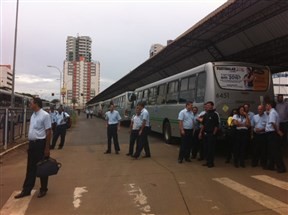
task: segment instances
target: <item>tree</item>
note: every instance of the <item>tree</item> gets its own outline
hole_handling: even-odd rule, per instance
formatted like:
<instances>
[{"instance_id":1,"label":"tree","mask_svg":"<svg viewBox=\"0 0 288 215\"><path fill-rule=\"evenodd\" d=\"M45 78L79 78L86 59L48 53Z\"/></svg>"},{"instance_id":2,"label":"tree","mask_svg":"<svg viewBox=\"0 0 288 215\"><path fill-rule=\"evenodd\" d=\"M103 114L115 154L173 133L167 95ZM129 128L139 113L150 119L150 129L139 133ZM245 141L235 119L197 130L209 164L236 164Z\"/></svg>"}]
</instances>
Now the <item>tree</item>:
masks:
<instances>
[{"instance_id":1,"label":"tree","mask_svg":"<svg viewBox=\"0 0 288 215\"><path fill-rule=\"evenodd\" d=\"M73 97L75 98L72 98L73 109L75 109L75 104L78 103L77 98Z\"/></svg>"}]
</instances>

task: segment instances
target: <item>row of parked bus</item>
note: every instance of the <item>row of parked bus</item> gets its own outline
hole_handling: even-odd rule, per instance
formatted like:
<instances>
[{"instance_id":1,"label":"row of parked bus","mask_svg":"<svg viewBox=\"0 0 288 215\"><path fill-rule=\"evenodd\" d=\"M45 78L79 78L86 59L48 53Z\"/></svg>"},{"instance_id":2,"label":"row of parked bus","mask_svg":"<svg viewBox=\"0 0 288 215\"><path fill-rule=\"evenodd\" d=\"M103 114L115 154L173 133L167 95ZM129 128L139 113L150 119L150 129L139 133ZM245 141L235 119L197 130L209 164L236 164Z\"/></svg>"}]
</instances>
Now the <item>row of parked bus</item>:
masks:
<instances>
[{"instance_id":1,"label":"row of parked bus","mask_svg":"<svg viewBox=\"0 0 288 215\"><path fill-rule=\"evenodd\" d=\"M232 110L246 103L250 104L251 110L256 113L258 105L265 103L265 99L270 99L274 97L273 86L270 69L268 67L249 63L233 62L210 62L199 66L158 81L141 87L130 92L126 92L112 98L89 105L94 111L96 116L103 117L108 108L111 101L114 103L116 110L118 110L123 120L130 120L134 112L135 107L138 102L143 101L146 103L146 108L150 114L151 129L156 132L162 133L166 142L170 141L172 137L179 137L178 120L177 120L179 111L184 108L187 101L194 101L193 106L198 106L199 112L203 110L204 103L208 101L213 101L221 119L222 128L225 128L226 121Z\"/></svg>"}]
</instances>

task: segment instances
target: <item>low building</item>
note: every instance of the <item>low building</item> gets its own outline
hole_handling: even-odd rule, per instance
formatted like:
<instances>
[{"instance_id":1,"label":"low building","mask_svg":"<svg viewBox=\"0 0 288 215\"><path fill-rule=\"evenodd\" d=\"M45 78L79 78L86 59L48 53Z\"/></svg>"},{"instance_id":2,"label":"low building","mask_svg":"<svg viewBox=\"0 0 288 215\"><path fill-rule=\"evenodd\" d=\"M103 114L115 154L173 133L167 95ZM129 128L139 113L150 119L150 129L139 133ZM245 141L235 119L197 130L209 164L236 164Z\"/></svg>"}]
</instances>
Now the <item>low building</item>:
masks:
<instances>
[{"instance_id":1,"label":"low building","mask_svg":"<svg viewBox=\"0 0 288 215\"><path fill-rule=\"evenodd\" d=\"M13 80L13 72L11 68L11 65L0 65L0 88L7 88L11 90L12 90Z\"/></svg>"}]
</instances>

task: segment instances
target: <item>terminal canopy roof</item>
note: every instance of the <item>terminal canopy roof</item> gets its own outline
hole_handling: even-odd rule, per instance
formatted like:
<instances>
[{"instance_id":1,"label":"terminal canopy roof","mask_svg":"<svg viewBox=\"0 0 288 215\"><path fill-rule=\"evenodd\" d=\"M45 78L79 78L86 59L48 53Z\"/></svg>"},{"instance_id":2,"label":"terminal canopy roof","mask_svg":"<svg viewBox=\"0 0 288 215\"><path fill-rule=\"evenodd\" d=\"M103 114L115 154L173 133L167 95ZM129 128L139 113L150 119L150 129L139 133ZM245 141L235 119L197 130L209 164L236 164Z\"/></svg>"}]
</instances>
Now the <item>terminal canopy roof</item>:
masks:
<instances>
[{"instance_id":1,"label":"terminal canopy roof","mask_svg":"<svg viewBox=\"0 0 288 215\"><path fill-rule=\"evenodd\" d=\"M235 61L255 63L270 66L272 72L275 73L288 70L288 0L229 0L224 4L185 32L181 35L156 55L149 59L88 102L87 104L92 104L96 102L103 101L127 91L134 90L139 87L178 73L210 61Z\"/></svg>"}]
</instances>

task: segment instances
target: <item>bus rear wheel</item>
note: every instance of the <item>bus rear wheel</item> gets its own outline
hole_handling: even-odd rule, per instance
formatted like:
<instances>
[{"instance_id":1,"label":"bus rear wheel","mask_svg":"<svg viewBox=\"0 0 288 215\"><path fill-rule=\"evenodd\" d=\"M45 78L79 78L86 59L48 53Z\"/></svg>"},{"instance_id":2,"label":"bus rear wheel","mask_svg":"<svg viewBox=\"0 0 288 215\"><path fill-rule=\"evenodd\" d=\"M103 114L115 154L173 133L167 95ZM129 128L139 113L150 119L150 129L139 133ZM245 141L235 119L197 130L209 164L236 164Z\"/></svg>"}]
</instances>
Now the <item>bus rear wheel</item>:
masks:
<instances>
[{"instance_id":1,"label":"bus rear wheel","mask_svg":"<svg viewBox=\"0 0 288 215\"><path fill-rule=\"evenodd\" d=\"M163 130L163 135L164 139L167 144L171 143L171 127L169 121L167 121L164 123Z\"/></svg>"}]
</instances>

